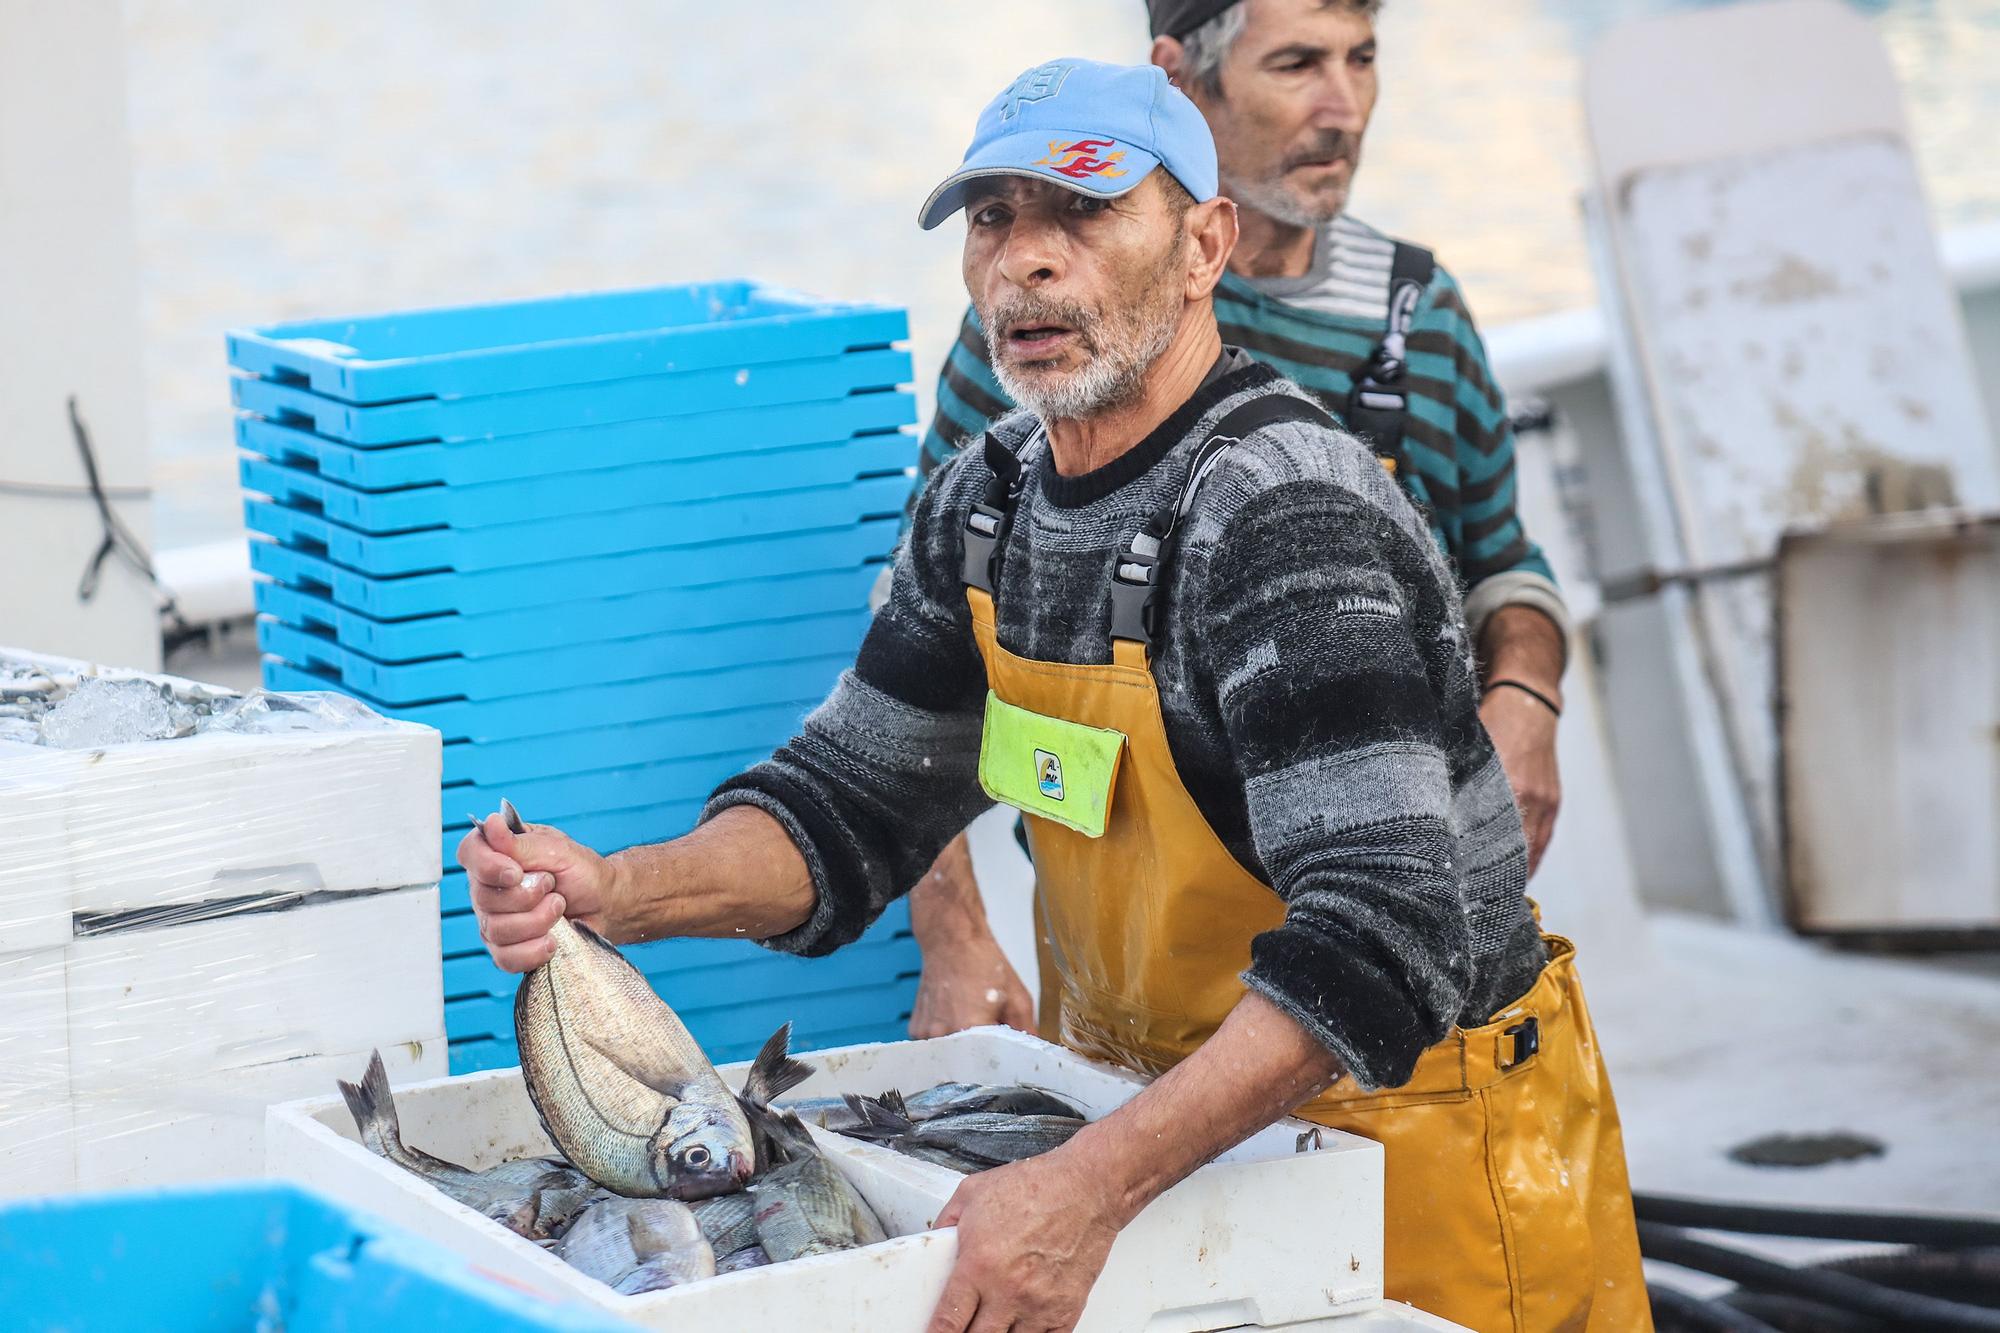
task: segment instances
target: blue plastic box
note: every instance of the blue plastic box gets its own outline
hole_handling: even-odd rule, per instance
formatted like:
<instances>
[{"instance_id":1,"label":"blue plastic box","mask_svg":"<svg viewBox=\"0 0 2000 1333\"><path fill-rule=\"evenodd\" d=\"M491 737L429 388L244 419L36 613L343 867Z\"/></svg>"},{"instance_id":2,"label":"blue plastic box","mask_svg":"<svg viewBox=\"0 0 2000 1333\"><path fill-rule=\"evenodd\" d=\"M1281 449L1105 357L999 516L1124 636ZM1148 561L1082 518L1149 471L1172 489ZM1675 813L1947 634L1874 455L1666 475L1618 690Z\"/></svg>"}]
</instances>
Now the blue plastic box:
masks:
<instances>
[{"instance_id":1,"label":"blue plastic box","mask_svg":"<svg viewBox=\"0 0 2000 1333\"><path fill-rule=\"evenodd\" d=\"M619 1333L636 1327L584 1306L563 1304L496 1281L440 1247L293 1185L258 1182L185 1190L18 1201L0 1205L0 1323L11 1333L211 1333L223 1330L269 1333L439 1333L453 1328L493 1333Z\"/></svg>"},{"instance_id":2,"label":"blue plastic box","mask_svg":"<svg viewBox=\"0 0 2000 1333\"><path fill-rule=\"evenodd\" d=\"M734 566L735 546L748 540L852 526L869 518L899 516L911 489L908 476L892 475L771 495L752 502L730 498L519 521L466 530L444 528L391 535L366 534L305 510L249 496L245 502L246 527L364 573L389 576L449 570L462 572L532 567L552 562L659 549L676 549L690 572L682 577L686 583L716 582L746 575Z\"/></svg>"},{"instance_id":3,"label":"blue plastic box","mask_svg":"<svg viewBox=\"0 0 2000 1333\"><path fill-rule=\"evenodd\" d=\"M443 526L466 529L639 507L767 496L895 474L908 479L917 457L917 442L907 434L887 433L803 445L757 455L752 463L729 457L647 464L494 482L422 486L383 492L362 491L328 479L310 468L247 455L238 458L242 488L315 513L363 533L390 534Z\"/></svg>"},{"instance_id":4,"label":"blue plastic box","mask_svg":"<svg viewBox=\"0 0 2000 1333\"><path fill-rule=\"evenodd\" d=\"M452 656L477 658L519 653L525 644L552 647L619 640L657 629L699 630L792 618L865 605L881 567L857 566L757 580L741 580L694 589L673 589L476 614L450 614L381 621L310 591L276 582L255 583L256 609L289 625L331 631L338 642L385 664Z\"/></svg>"},{"instance_id":5,"label":"blue plastic box","mask_svg":"<svg viewBox=\"0 0 2000 1333\"><path fill-rule=\"evenodd\" d=\"M329 479L360 490L377 491L424 485L470 485L650 463L731 457L746 458L814 442L895 431L916 422L915 397L903 390L881 390L804 403L729 411L720 411L452 443L421 443L387 447L362 447L324 437L299 427L252 416L237 417L237 442L249 452L280 461L307 464Z\"/></svg>"},{"instance_id":6,"label":"blue plastic box","mask_svg":"<svg viewBox=\"0 0 2000 1333\"><path fill-rule=\"evenodd\" d=\"M435 441L469 441L689 414L814 402L850 394L897 388L911 381L913 364L906 350L882 349L747 367L730 367L455 398L425 398L361 407L299 387L241 376L230 381L234 406L274 421L307 423L315 433L351 444L376 447Z\"/></svg>"},{"instance_id":7,"label":"blue plastic box","mask_svg":"<svg viewBox=\"0 0 2000 1333\"><path fill-rule=\"evenodd\" d=\"M260 376L306 383L317 392L359 404L425 396L456 396L794 359L891 344L907 336L907 318L902 310L822 301L744 280L558 296L535 300L296 322L228 334L229 364Z\"/></svg>"},{"instance_id":8,"label":"blue plastic box","mask_svg":"<svg viewBox=\"0 0 2000 1333\"><path fill-rule=\"evenodd\" d=\"M262 651L317 671L350 689L393 706L454 699L489 700L536 692L722 670L743 662L781 662L856 653L873 617L864 606L787 619L689 630L675 629L599 643L539 646L524 641L524 651L481 657L449 657L399 664L380 662L321 633L260 617L256 631Z\"/></svg>"}]
</instances>

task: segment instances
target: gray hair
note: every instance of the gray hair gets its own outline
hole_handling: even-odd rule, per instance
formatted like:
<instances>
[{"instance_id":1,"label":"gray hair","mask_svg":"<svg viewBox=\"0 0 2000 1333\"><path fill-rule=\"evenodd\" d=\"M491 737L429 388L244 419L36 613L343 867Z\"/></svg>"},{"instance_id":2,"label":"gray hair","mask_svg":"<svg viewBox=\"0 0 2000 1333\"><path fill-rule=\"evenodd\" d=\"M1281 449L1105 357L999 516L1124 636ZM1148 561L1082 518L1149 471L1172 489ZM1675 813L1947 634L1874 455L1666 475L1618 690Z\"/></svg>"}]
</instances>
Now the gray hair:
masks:
<instances>
[{"instance_id":1,"label":"gray hair","mask_svg":"<svg viewBox=\"0 0 2000 1333\"><path fill-rule=\"evenodd\" d=\"M1183 54L1182 79L1188 85L1198 87L1211 98L1221 98L1221 67L1247 27L1248 8L1246 0L1237 0L1182 39ZM1372 20L1380 11L1383 0L1322 0L1322 8L1340 4Z\"/></svg>"}]
</instances>

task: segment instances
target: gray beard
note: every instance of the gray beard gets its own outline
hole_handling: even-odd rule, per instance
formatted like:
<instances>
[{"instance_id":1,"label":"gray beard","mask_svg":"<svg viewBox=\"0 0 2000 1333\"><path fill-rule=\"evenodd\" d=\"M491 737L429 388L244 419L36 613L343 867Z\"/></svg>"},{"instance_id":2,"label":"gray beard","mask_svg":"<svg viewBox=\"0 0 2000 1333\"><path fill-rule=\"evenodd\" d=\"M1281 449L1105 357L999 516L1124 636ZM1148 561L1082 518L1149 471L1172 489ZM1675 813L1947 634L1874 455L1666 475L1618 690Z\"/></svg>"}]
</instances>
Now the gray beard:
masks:
<instances>
[{"instance_id":1,"label":"gray beard","mask_svg":"<svg viewBox=\"0 0 2000 1333\"><path fill-rule=\"evenodd\" d=\"M1276 181L1244 182L1223 173L1222 178L1223 192L1240 205L1291 226L1316 229L1330 223L1344 211L1347 200L1346 191L1332 205L1306 205L1298 196Z\"/></svg>"},{"instance_id":2,"label":"gray beard","mask_svg":"<svg viewBox=\"0 0 2000 1333\"><path fill-rule=\"evenodd\" d=\"M1129 338L1098 347L1089 360L1077 370L1064 376L1016 376L1001 356L989 325L989 351L997 381L1014 402L1029 409L1042 421L1083 419L1123 406L1139 398L1146 375L1172 343L1179 324L1179 310L1143 313L1142 321Z\"/></svg>"}]
</instances>

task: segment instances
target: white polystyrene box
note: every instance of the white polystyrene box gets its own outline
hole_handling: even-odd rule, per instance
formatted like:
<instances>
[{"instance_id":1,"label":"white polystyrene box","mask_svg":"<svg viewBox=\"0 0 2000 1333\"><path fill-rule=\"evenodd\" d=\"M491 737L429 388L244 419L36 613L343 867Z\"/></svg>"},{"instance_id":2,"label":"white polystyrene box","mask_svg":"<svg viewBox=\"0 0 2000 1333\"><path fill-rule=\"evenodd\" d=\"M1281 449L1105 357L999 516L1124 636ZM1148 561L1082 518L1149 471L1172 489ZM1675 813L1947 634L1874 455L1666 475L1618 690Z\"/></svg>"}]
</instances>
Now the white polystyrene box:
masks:
<instances>
[{"instance_id":1,"label":"white polystyrene box","mask_svg":"<svg viewBox=\"0 0 2000 1333\"><path fill-rule=\"evenodd\" d=\"M0 1178L0 1196L55 1192L74 1188L74 1161L72 1151L66 984L60 950L0 954L0 1059Z\"/></svg>"},{"instance_id":2,"label":"white polystyrene box","mask_svg":"<svg viewBox=\"0 0 2000 1333\"><path fill-rule=\"evenodd\" d=\"M275 911L239 913L187 924L80 939L67 948L69 1057L73 1087L100 1086L103 1079L139 1082L431 1039L444 1030L437 889L430 887L336 897Z\"/></svg>"},{"instance_id":3,"label":"white polystyrene box","mask_svg":"<svg viewBox=\"0 0 2000 1333\"><path fill-rule=\"evenodd\" d=\"M266 894L337 893L436 883L440 875L436 795L441 773L441 741L434 729L388 720L367 730L245 735L220 733L72 751L0 741L0 951L34 949L70 940L76 914L106 914ZM0 655L85 674L169 682L184 692L203 689L189 681L108 670L0 647Z\"/></svg>"},{"instance_id":4,"label":"white polystyrene box","mask_svg":"<svg viewBox=\"0 0 2000 1333\"><path fill-rule=\"evenodd\" d=\"M379 1049L392 1081L437 1078L448 1069L447 1042L440 1028L424 1040L385 1042L378 1047L315 1058L287 1060L185 1076L124 1077L104 1071L77 1082L74 1093L75 1188L86 1190L147 1188L263 1175L265 1114L270 1105L325 1094L339 1079L358 1080L367 1067L371 1049Z\"/></svg>"},{"instance_id":5,"label":"white polystyrene box","mask_svg":"<svg viewBox=\"0 0 2000 1333\"><path fill-rule=\"evenodd\" d=\"M960 1182L956 1174L869 1144L814 1130L823 1148L881 1216L892 1238L877 1246L729 1275L667 1292L624 1298L362 1148L341 1099L326 1097L272 1108L266 1136L267 1169L373 1211L516 1281L558 1297L581 1297L650 1329L810 1327L830 1333L919 1333L941 1293L955 1254L954 1232L924 1230ZM1382 1317L1382 1155L1378 1143L1323 1130L1316 1149L1299 1150L1300 1123L1288 1121L1261 1132L1162 1196L1120 1236L1079 1329L1180 1333L1250 1324L1272 1325L1361 1313ZM985 1029L931 1041L853 1047L804 1055L822 1071L794 1095L925 1087L948 1080L1029 1082L1068 1096L1095 1118L1115 1109L1144 1086L1142 1081L1019 1033ZM476 1168L551 1151L517 1070L495 1070L396 1089L404 1134L409 1145ZM746 1066L723 1070L737 1084Z\"/></svg>"}]
</instances>

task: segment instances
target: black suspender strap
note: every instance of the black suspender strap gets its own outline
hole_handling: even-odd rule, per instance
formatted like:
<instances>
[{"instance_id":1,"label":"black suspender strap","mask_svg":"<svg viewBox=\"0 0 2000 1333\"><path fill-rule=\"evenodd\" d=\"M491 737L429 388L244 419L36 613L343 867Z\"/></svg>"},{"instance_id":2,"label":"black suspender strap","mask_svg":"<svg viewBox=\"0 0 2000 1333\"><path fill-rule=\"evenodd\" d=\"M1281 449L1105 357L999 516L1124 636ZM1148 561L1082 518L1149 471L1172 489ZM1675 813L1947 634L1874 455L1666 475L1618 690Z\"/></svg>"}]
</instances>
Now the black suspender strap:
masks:
<instances>
[{"instance_id":1,"label":"black suspender strap","mask_svg":"<svg viewBox=\"0 0 2000 1333\"><path fill-rule=\"evenodd\" d=\"M1344 416L1348 429L1367 440L1378 456L1394 464L1400 480L1404 466L1402 444L1408 418L1408 393L1403 384L1407 368L1406 338L1420 301L1435 273L1435 255L1421 247L1395 242L1392 263L1389 306L1384 335L1353 384Z\"/></svg>"},{"instance_id":2,"label":"black suspender strap","mask_svg":"<svg viewBox=\"0 0 2000 1333\"><path fill-rule=\"evenodd\" d=\"M999 554L1007 535L1018 499L1024 470L1021 460L988 432L984 439L984 460L993 476L983 497L970 508L963 531L963 583L993 594L997 580Z\"/></svg>"},{"instance_id":3,"label":"black suspender strap","mask_svg":"<svg viewBox=\"0 0 2000 1333\"><path fill-rule=\"evenodd\" d=\"M1262 427L1279 422L1313 422L1334 430L1339 428L1332 418L1314 403L1289 393L1266 393L1225 414L1195 454L1174 505L1148 523L1120 553L1113 570L1111 637L1149 645L1159 631L1158 586L1179 526L1191 508L1200 486L1229 448Z\"/></svg>"}]
</instances>

